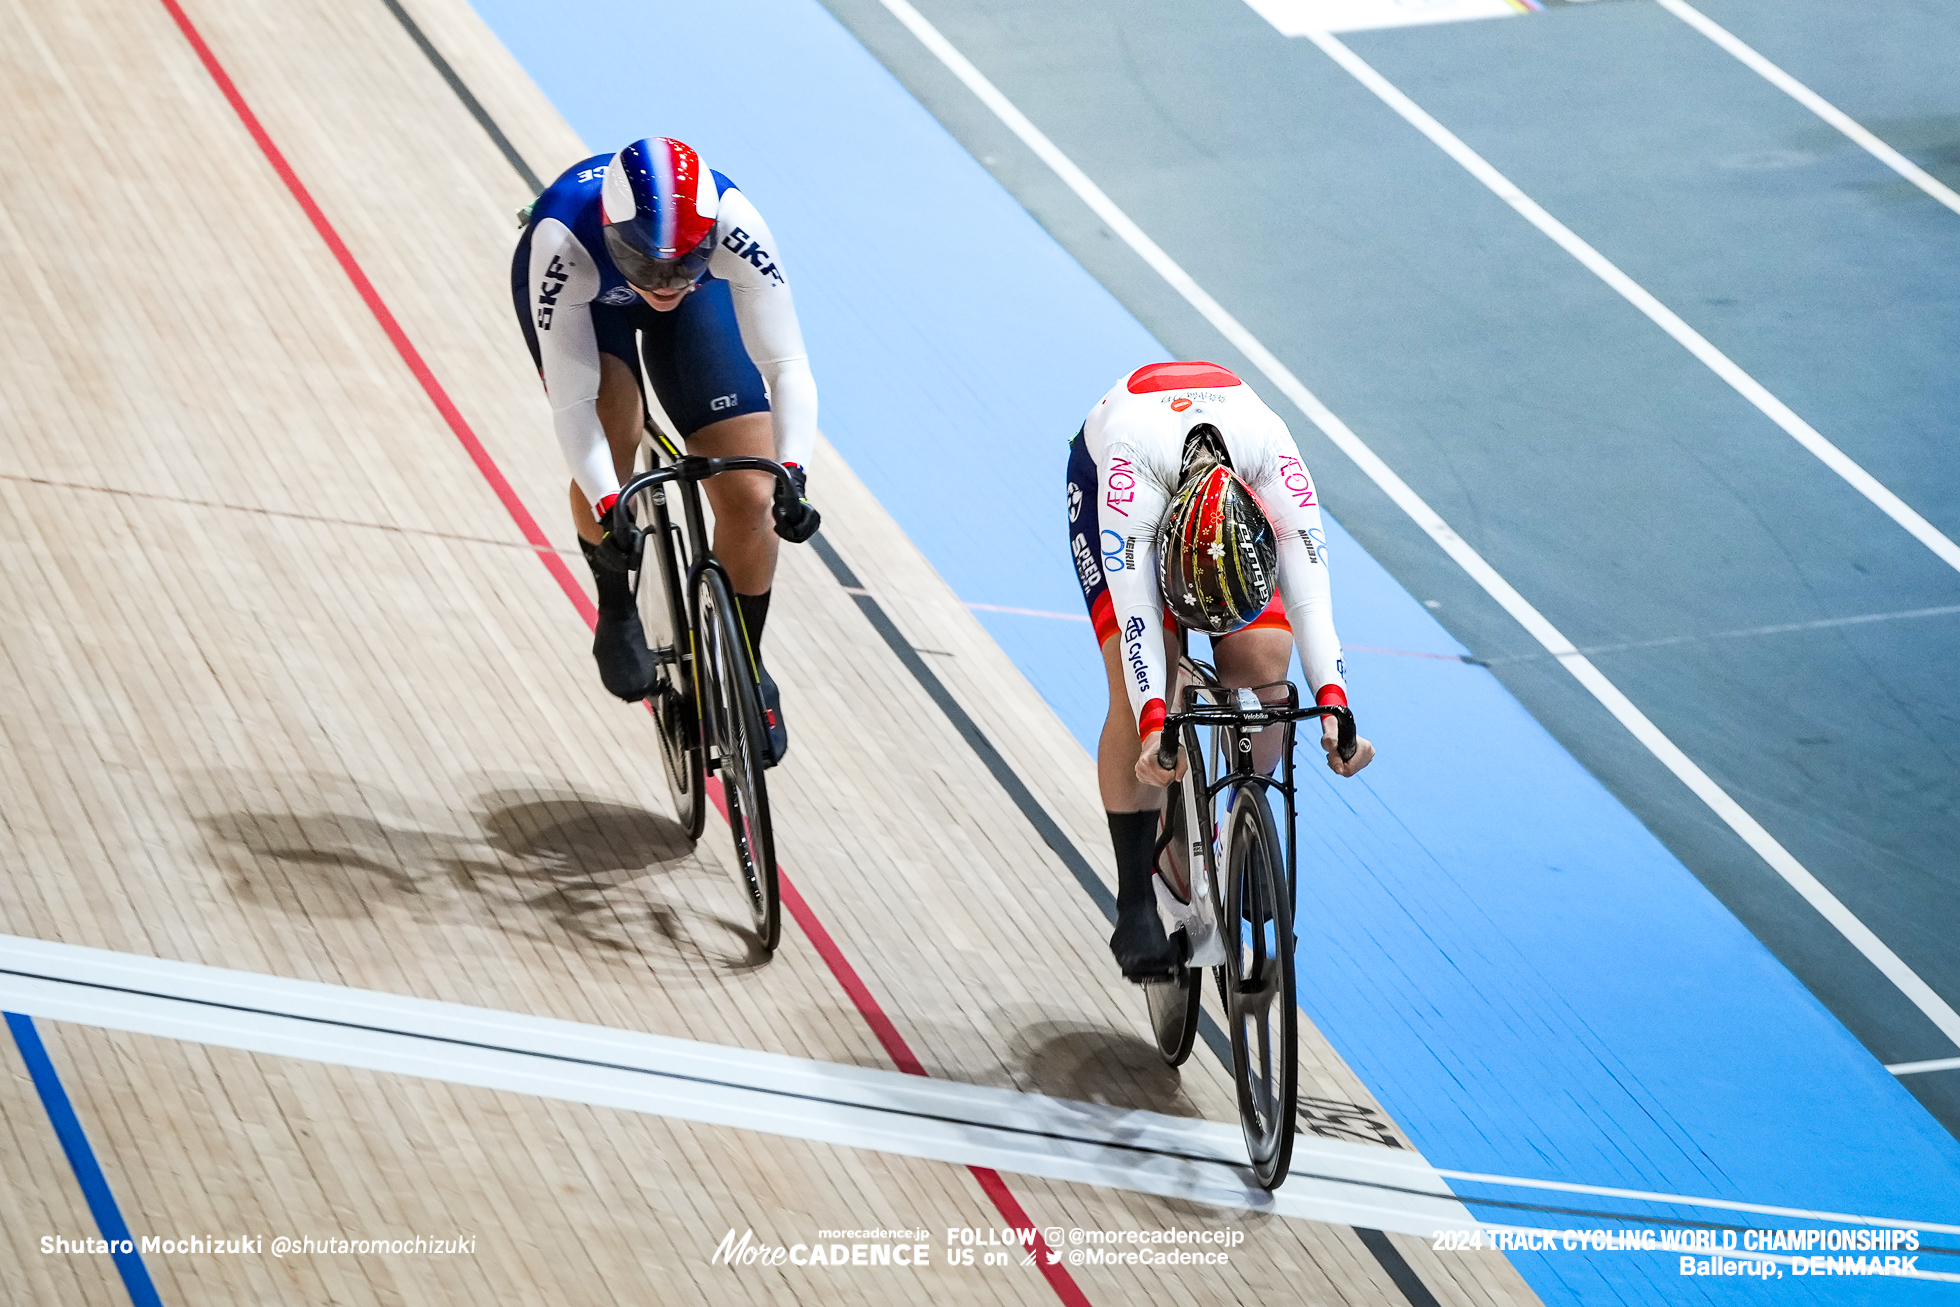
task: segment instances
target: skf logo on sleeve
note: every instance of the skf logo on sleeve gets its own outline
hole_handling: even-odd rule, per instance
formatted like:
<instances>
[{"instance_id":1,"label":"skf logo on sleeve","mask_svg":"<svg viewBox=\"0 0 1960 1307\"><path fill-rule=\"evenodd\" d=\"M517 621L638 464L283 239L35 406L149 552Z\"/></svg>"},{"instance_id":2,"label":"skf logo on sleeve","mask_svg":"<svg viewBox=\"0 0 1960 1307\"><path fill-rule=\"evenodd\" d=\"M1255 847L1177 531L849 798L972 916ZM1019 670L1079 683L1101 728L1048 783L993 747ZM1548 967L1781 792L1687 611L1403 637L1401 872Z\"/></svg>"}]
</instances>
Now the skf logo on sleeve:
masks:
<instances>
[{"instance_id":1,"label":"skf logo on sleeve","mask_svg":"<svg viewBox=\"0 0 1960 1307\"><path fill-rule=\"evenodd\" d=\"M554 255L547 267L537 293L537 305L536 326L541 331L550 329L557 301L569 279L569 270L560 256Z\"/></svg>"},{"instance_id":2,"label":"skf logo on sleeve","mask_svg":"<svg viewBox=\"0 0 1960 1307\"><path fill-rule=\"evenodd\" d=\"M746 260L762 274L781 284L784 280L771 255L760 246L745 230L738 227L732 230L722 241L722 248Z\"/></svg>"}]
</instances>

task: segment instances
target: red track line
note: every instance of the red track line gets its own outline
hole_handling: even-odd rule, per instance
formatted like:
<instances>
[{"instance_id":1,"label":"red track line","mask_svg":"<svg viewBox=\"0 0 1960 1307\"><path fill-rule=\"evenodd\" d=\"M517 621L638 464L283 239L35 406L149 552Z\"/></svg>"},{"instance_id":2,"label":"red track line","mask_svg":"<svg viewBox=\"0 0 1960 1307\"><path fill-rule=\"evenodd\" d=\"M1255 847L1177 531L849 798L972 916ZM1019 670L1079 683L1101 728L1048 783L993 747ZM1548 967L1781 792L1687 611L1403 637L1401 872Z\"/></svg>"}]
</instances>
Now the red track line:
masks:
<instances>
[{"instance_id":1,"label":"red track line","mask_svg":"<svg viewBox=\"0 0 1960 1307\"><path fill-rule=\"evenodd\" d=\"M177 0L160 0L278 176L303 210L403 360L536 553L589 627L597 624L594 605L546 537L501 470L442 387L337 232L279 150ZM844 954L779 865L783 901L899 1070L924 1077L927 1073ZM1031 1220L997 1172L989 1168L968 1167L1010 1226L1032 1230ZM1066 1307L1089 1307L1088 1300L1064 1267L1049 1262L1045 1237L1036 1229L1032 1248L1042 1272ZM726 822L727 812L719 781L711 781L709 791Z\"/></svg>"},{"instance_id":2,"label":"red track line","mask_svg":"<svg viewBox=\"0 0 1960 1307\"><path fill-rule=\"evenodd\" d=\"M444 390L338 234L258 120L227 73L176 0L161 1L259 148L314 226L397 351L539 557L589 624L597 620L595 608L501 471Z\"/></svg>"},{"instance_id":3,"label":"red track line","mask_svg":"<svg viewBox=\"0 0 1960 1307\"><path fill-rule=\"evenodd\" d=\"M925 1069L836 942L778 863L781 899L898 1069L905 1073L927 1078ZM1070 1307L1090 1307L1089 1301L1060 1260L1061 1249L1051 1249L998 1172L990 1167L968 1166L971 1173L1012 1229L1034 1231L1031 1249L1041 1270L1062 1302ZM721 782L710 778L706 791L725 822L729 818Z\"/></svg>"}]
</instances>

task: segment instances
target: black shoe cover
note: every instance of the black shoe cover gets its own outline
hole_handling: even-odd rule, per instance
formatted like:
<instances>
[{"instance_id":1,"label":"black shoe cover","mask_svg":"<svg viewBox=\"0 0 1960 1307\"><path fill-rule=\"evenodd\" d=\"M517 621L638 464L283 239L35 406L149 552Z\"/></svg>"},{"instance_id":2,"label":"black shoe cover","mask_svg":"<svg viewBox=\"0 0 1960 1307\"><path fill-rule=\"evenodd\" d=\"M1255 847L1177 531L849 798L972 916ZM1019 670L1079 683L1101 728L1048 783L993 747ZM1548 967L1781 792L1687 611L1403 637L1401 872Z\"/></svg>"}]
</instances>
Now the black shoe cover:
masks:
<instances>
[{"instance_id":1,"label":"black shoe cover","mask_svg":"<svg viewBox=\"0 0 1960 1307\"><path fill-rule=\"evenodd\" d=\"M1120 912L1115 930L1110 939L1110 948L1125 978L1135 982L1173 980L1181 960L1179 947L1165 935L1154 903L1131 905Z\"/></svg>"},{"instance_id":2,"label":"black shoe cover","mask_svg":"<svg viewBox=\"0 0 1960 1307\"><path fill-rule=\"evenodd\" d=\"M599 612L592 651L604 685L608 692L625 701L632 702L645 699L652 690L657 671L657 663L647 643L643 627L637 611L628 609L622 613Z\"/></svg>"},{"instance_id":3,"label":"black shoe cover","mask_svg":"<svg viewBox=\"0 0 1960 1307\"><path fill-rule=\"evenodd\" d=\"M780 692L766 668L760 668L760 697L763 722L767 736L766 752L764 760L765 767L773 767L779 763L787 751L787 731L780 705Z\"/></svg>"}]
</instances>

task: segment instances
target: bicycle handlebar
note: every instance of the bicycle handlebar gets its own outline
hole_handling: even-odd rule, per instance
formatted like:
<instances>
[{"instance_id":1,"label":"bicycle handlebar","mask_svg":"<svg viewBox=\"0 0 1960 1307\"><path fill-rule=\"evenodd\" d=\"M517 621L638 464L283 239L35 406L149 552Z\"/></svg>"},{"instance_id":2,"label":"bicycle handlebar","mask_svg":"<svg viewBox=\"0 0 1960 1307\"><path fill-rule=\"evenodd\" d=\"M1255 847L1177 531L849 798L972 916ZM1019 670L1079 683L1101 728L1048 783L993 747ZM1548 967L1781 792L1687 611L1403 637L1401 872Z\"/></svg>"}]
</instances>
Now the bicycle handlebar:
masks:
<instances>
[{"instance_id":1,"label":"bicycle handlebar","mask_svg":"<svg viewBox=\"0 0 1960 1307\"><path fill-rule=\"evenodd\" d=\"M1337 751L1344 762L1352 759L1357 749L1356 731L1351 711L1341 704L1298 708L1265 705L1256 711L1220 706L1199 708L1184 712L1167 715L1163 725L1157 759L1159 766L1168 771L1175 767L1180 745L1181 729L1185 724L1248 727L1261 728L1278 723L1333 716L1337 723Z\"/></svg>"},{"instance_id":2,"label":"bicycle handlebar","mask_svg":"<svg viewBox=\"0 0 1960 1307\"><path fill-rule=\"evenodd\" d=\"M614 515L614 529L621 530L630 524L630 502L640 493L655 486L676 481L698 482L728 471L752 470L773 474L780 487L795 488L788 471L778 463L756 456L732 456L711 458L691 455L681 458L671 465L652 469L633 478L621 490L611 511Z\"/></svg>"}]
</instances>

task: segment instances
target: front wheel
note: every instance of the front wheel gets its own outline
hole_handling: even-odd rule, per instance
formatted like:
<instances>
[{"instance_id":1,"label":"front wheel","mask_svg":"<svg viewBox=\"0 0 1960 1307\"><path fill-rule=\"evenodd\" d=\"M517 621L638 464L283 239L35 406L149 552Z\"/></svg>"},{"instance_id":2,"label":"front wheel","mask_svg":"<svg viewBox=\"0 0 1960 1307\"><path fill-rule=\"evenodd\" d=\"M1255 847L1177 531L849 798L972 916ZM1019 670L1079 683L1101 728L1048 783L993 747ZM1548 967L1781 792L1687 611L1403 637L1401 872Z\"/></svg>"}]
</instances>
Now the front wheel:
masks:
<instances>
[{"instance_id":1,"label":"front wheel","mask_svg":"<svg viewBox=\"0 0 1960 1307\"><path fill-rule=\"evenodd\" d=\"M1228 815L1223 930L1228 942L1228 957L1222 973L1242 1125L1255 1179L1270 1190L1283 1182L1290 1166L1298 1094L1297 1017L1291 899L1277 834L1261 785L1246 785L1234 796Z\"/></svg>"},{"instance_id":2,"label":"front wheel","mask_svg":"<svg viewBox=\"0 0 1960 1307\"><path fill-rule=\"evenodd\" d=\"M780 940L780 892L763 763L766 740L761 715L759 689L740 618L725 577L712 566L700 572L694 587L697 704L701 705L709 765L720 774L735 849L738 885L748 904L759 943L765 952L773 952Z\"/></svg>"}]
</instances>

